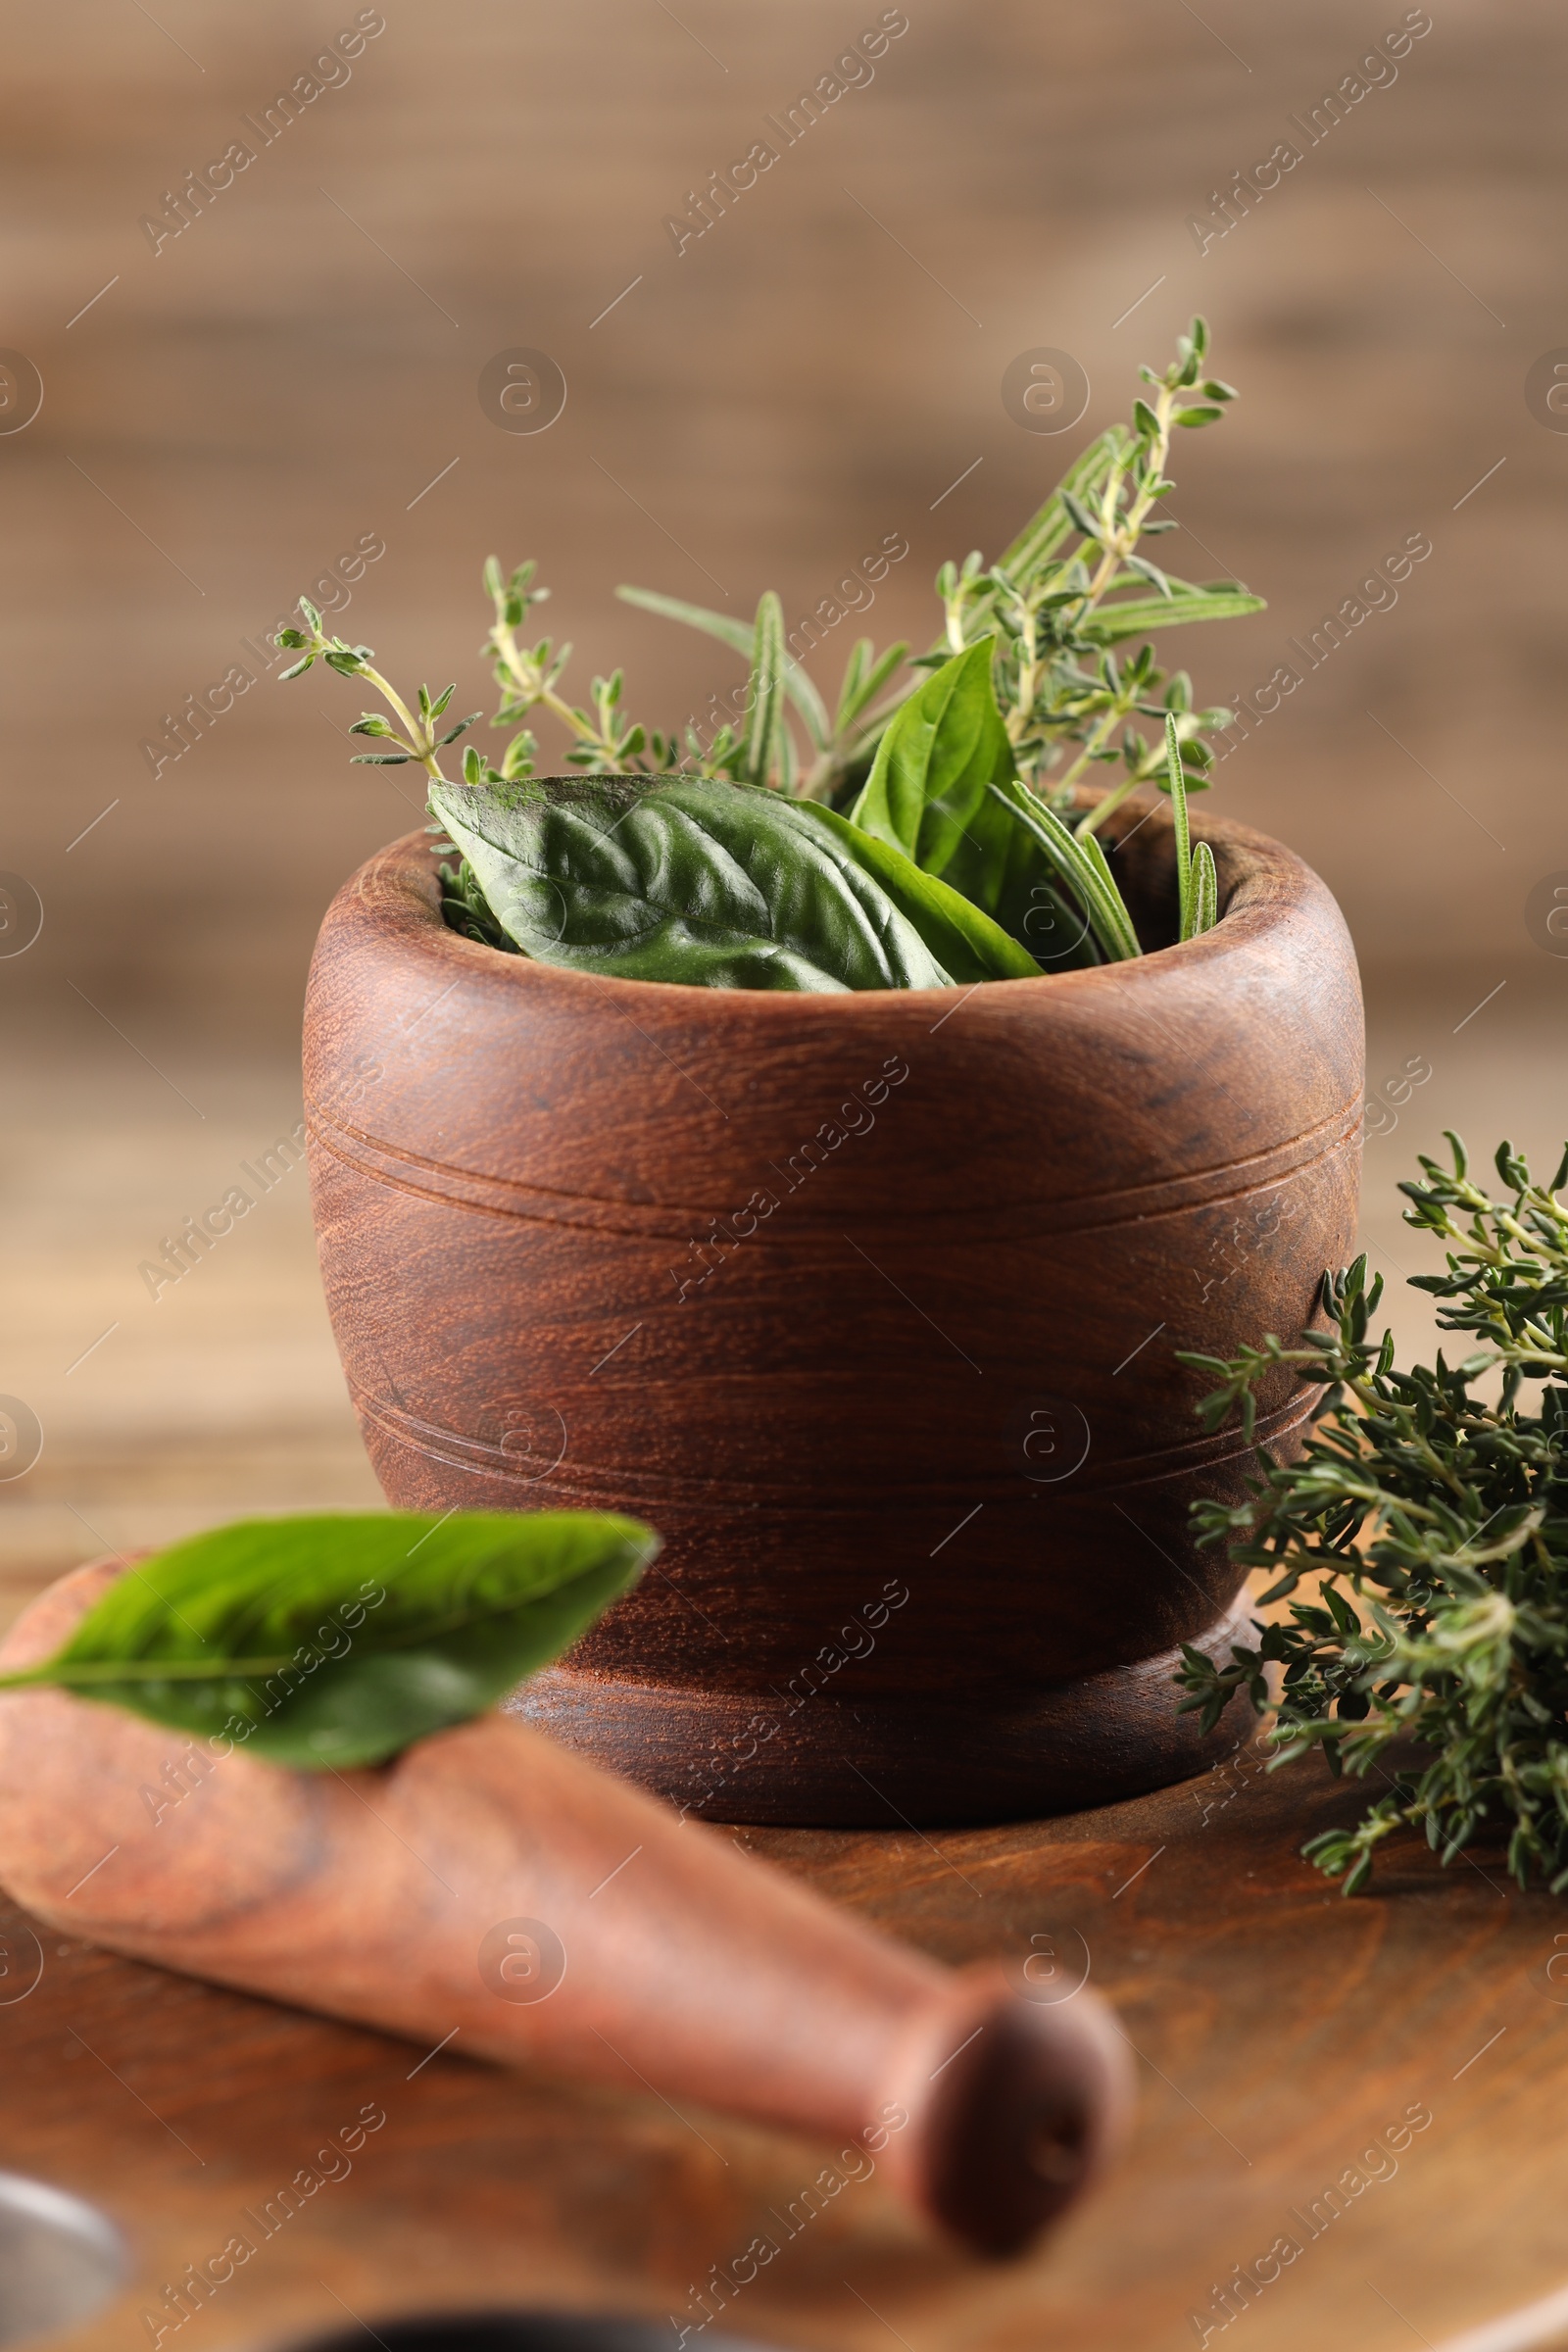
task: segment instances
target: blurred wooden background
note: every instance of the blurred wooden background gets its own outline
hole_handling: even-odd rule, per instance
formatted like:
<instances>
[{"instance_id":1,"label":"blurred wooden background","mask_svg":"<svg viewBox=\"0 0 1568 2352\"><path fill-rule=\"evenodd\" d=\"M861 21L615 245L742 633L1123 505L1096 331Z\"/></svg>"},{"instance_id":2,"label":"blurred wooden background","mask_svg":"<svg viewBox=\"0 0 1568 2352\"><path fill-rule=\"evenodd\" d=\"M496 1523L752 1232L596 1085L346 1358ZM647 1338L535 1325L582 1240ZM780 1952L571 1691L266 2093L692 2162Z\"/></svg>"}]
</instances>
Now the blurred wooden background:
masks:
<instances>
[{"instance_id":1,"label":"blurred wooden background","mask_svg":"<svg viewBox=\"0 0 1568 2352\"><path fill-rule=\"evenodd\" d=\"M419 817L407 778L345 765L355 691L332 677L259 682L155 780L142 748L360 538L385 542L343 612L400 677L461 678L460 709L482 703L480 561L538 555L577 686L622 660L632 708L668 724L737 677L718 648L613 602L624 579L745 612L773 583L795 619L886 532L908 539L864 625L925 640L939 561L1004 542L1083 437L1124 412L1140 359L1160 360L1200 305L1242 402L1219 430L1184 440L1171 562L1190 576L1238 575L1270 598L1267 614L1167 643L1208 700L1250 691L1410 532L1434 551L1222 767L1222 806L1298 846L1342 896L1369 980L1373 1084L1427 1066L1369 1146L1368 1232L1391 1267L1418 1262L1391 1205L1393 1181L1446 1123L1550 1151L1567 1123L1561 1019L1568 969L1526 927L1531 888L1568 862L1559 775L1562 510L1568 444L1526 408L1526 372L1568 337L1559 265L1562 18L1543 0L1454 1L1315 146L1291 125L1403 19L1328 0L1119 0L1093 12L909 0L906 30L709 233L678 255L662 222L879 18L812 0L771 12L723 0L384 4L384 25L268 146L246 128L356 16L287 0L262 13L212 0L80 0L68 11L12 12L0 114L5 343L42 374L42 413L0 440L8 720L0 862L41 895L42 936L0 967L5 1003L5 1301L0 1385L42 1420L43 1458L0 1493L11 1597L70 1560L254 1506L372 1501L317 1293L303 1174L288 1176L194 1273L153 1302L136 1268L296 1119L301 984L320 908L358 859ZM1019 429L999 397L1007 362L1042 344L1072 352L1093 387L1082 427L1058 440ZM564 415L536 435L502 431L477 397L486 362L518 345L551 354L569 387ZM1285 137L1306 151L1277 189L1201 254L1188 219ZM238 137L257 159L157 252L142 221ZM836 680L849 626L815 662Z\"/></svg>"}]
</instances>

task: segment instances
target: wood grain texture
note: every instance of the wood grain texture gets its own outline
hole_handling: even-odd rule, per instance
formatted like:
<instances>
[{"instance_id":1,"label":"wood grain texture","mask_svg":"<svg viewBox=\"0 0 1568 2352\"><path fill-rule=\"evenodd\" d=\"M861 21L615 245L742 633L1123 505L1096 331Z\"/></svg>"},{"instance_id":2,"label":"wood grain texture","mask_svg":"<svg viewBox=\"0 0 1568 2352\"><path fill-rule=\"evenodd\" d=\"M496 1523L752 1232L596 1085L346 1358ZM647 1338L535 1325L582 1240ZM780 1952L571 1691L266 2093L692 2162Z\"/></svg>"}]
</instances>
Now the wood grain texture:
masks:
<instances>
[{"instance_id":1,"label":"wood grain texture","mask_svg":"<svg viewBox=\"0 0 1568 2352\"><path fill-rule=\"evenodd\" d=\"M990 1968L950 1973L888 1940L520 1724L491 1714L431 1737L377 1770L296 1772L52 1689L0 1696L0 1884L54 1927L70 1924L115 1949L407 2035L419 2047L458 2038L474 2054L599 2082L630 2069L654 2091L842 2139L871 2155L917 2207L979 2251L1015 2253L1100 2171L1124 2132L1129 2069L1102 2004L1042 2012ZM106 1587L136 1567L110 1560L74 1572L42 1594L0 1644L0 1667L24 1667L52 1654Z\"/></svg>"},{"instance_id":2,"label":"wood grain texture","mask_svg":"<svg viewBox=\"0 0 1568 2352\"><path fill-rule=\"evenodd\" d=\"M916 2352L1187 2352L1211 2289L1294 2229L1304 2249L1224 2335L1250 2352L1405 2352L1530 2304L1568 2280L1561 2120L1568 2084L1562 1904L1508 1890L1490 1852L1446 1873L1415 1842L1385 1853L1372 1894L1347 1903L1296 1857L1298 1842L1360 1801L1313 1766L1268 1778L1246 1751L1214 1774L1095 1814L969 1832L748 1832L743 1841L858 1914L948 1963L991 1959L1059 1995L1083 1976L1109 1994L1139 2055L1142 2094L1132 2153L1039 2252L999 2272L943 2247L874 2177L849 2181L838 2144L754 2129L678 2098L675 2113L624 2069L615 2087L572 2089L531 2070L474 2064L459 2039L439 2055L98 1950L9 1907L0 1912L0 2122L10 2162L99 2201L127 2232L134 2271L125 2294L59 2352L119 2352L152 2341L142 2317L243 2228L258 2250L162 2347L162 2352L266 2346L364 2318L495 2302L638 2311L668 2331L703 2319L767 2345L882 2352L892 2328ZM1425 2128L1312 2238L1293 2225L1414 2103L1432 2110ZM326 2151L367 2103L388 2119L346 2163ZM764 2232L779 2250L751 2282L734 2283L742 2253ZM1568 2343L1549 2328L1503 2330L1497 2352ZM278 2193L303 2168L320 2183L279 2219Z\"/></svg>"},{"instance_id":3,"label":"wood grain texture","mask_svg":"<svg viewBox=\"0 0 1568 2352\"><path fill-rule=\"evenodd\" d=\"M1102 1685L1097 1738L1078 1738L1062 1690L1215 1630L1239 1582L1225 1556L1192 1545L1187 1509L1197 1494L1239 1494L1246 1464L1234 1434L1201 1435L1192 1409L1206 1384L1174 1357L1302 1327L1322 1271L1350 1252L1359 1149L1363 1034L1353 956L1333 899L1291 853L1232 825L1209 823L1227 912L1212 934L1135 963L969 990L802 997L618 982L495 955L442 925L429 841L410 835L345 885L323 923L307 1003L305 1080L320 1259L333 1325L373 1465L400 1507L612 1505L647 1516L667 1539L663 1559L527 1704L564 1738L699 1809L790 1819L880 1821L882 1802L846 1770L840 1708L804 1703L827 1684L842 1707L876 1710L877 1786L911 1818L993 1818L1171 1779L1221 1751L1168 1712L1139 1714L1129 1685ZM1148 936L1158 940L1171 904L1169 821L1129 808L1118 860ZM766 1762L743 1791L721 1773L743 1702L783 1711ZM1306 1398L1284 1382L1262 1397L1265 1436L1289 1446ZM1000 1715L1019 1736L987 1741Z\"/></svg>"}]
</instances>

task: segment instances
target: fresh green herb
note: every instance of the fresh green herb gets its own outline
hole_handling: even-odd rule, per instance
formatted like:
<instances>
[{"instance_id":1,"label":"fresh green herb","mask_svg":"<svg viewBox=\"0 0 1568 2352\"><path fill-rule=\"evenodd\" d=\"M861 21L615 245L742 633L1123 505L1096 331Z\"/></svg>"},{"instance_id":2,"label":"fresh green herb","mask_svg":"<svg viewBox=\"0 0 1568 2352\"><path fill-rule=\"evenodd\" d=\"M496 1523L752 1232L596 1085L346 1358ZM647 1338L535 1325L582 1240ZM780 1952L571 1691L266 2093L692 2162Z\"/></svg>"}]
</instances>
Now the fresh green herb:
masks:
<instances>
[{"instance_id":1,"label":"fresh green herb","mask_svg":"<svg viewBox=\"0 0 1568 2352\"><path fill-rule=\"evenodd\" d=\"M1447 1273L1410 1279L1442 1301L1439 1324L1484 1343L1461 1360L1396 1370L1393 1335L1367 1336L1383 1285L1367 1281L1365 1257L1323 1284L1329 1325L1287 1348L1276 1336L1229 1360L1184 1356L1222 1383L1201 1408L1211 1430L1239 1407L1244 1435L1253 1437L1259 1384L1275 1396L1282 1372L1325 1388L1320 1419L1299 1459L1280 1467L1263 1454L1250 1503L1197 1505L1201 1543L1229 1542L1239 1562L1275 1572L1259 1605L1288 1599L1307 1581L1309 1596L1291 1601L1289 1622L1253 1621L1257 1641L1220 1666L1190 1648L1178 1679L1210 1727L1238 1689L1265 1708L1272 1671L1280 1680L1274 1764L1287 1763L1319 1746L1334 1772L1380 1779L1385 1787L1356 1827L1323 1833L1302 1851L1350 1894L1366 1884L1377 1845L1403 1825L1419 1826L1446 1864L1486 1833L1508 1830L1507 1865L1522 1886L1539 1873L1556 1892L1568 1887L1568 1206L1557 1197L1568 1177L1568 1152L1548 1188L1533 1183L1525 1159L1504 1142L1494 1158L1504 1200L1472 1182L1461 1143L1450 1133L1451 1168L1422 1156L1423 1179L1403 1183L1405 1222L1447 1243Z\"/></svg>"},{"instance_id":2,"label":"fresh green herb","mask_svg":"<svg viewBox=\"0 0 1568 2352\"><path fill-rule=\"evenodd\" d=\"M1186 942L1212 927L1217 918L1217 875L1211 848L1203 841L1193 847L1187 800L1187 791L1175 719L1166 715L1166 749L1169 792L1172 808L1177 871L1179 939Z\"/></svg>"},{"instance_id":3,"label":"fresh green herb","mask_svg":"<svg viewBox=\"0 0 1568 2352\"><path fill-rule=\"evenodd\" d=\"M473 867L465 857L455 866L443 863L439 869L442 891L442 913L448 926L477 943L514 954L521 953L516 942L510 938L493 913Z\"/></svg>"},{"instance_id":4,"label":"fresh green herb","mask_svg":"<svg viewBox=\"0 0 1568 2352\"><path fill-rule=\"evenodd\" d=\"M483 714L476 711L439 733L436 722L445 714L456 689L455 682L433 699L424 684L417 689L417 716L372 663L371 650L323 633L321 612L306 598L299 599L299 609L308 625L306 630L289 627L279 632L275 642L284 649L301 653L301 658L279 674L281 683L305 674L318 658L339 674L366 679L387 702L403 730L402 736L380 713L366 713L348 730L355 735L398 744L394 752L355 755L352 763L385 765L420 763L433 781L442 778L438 753L455 741Z\"/></svg>"},{"instance_id":5,"label":"fresh green herb","mask_svg":"<svg viewBox=\"0 0 1568 2352\"><path fill-rule=\"evenodd\" d=\"M804 759L787 727L782 732L780 768L766 781L809 800L835 802L843 797L847 781L864 770L883 730L915 682L906 677L883 693L908 661L909 644L901 640L877 654L872 639L857 640L848 658L836 709L832 716L811 679L786 646L782 679L783 693L804 725L808 750ZM755 624L654 591L622 584L615 592L621 600L710 635L744 658L752 672L738 700L744 711L755 708L760 670L759 625L773 594L764 596ZM698 773L739 775L738 739L728 726L720 726L707 746L695 728L687 729L686 756ZM671 766L676 763L670 738L651 739Z\"/></svg>"},{"instance_id":6,"label":"fresh green herb","mask_svg":"<svg viewBox=\"0 0 1568 2352\"><path fill-rule=\"evenodd\" d=\"M231 1741L278 1763L315 1768L377 1764L422 1737L481 1712L569 1645L633 1583L659 1550L659 1538L637 1521L605 1513L342 1515L240 1522L185 1541L123 1573L85 1614L61 1649L41 1665L0 1676L0 1690L57 1686L84 1698L112 1703L178 1731Z\"/></svg>"},{"instance_id":7,"label":"fresh green herb","mask_svg":"<svg viewBox=\"0 0 1568 2352\"><path fill-rule=\"evenodd\" d=\"M1024 946L969 897L905 856L899 849L864 831L836 810L804 803L799 811L817 830L827 830L912 924L956 984L1041 975L1041 965Z\"/></svg>"},{"instance_id":8,"label":"fresh green herb","mask_svg":"<svg viewBox=\"0 0 1568 2352\"><path fill-rule=\"evenodd\" d=\"M1192 924L1184 937L1196 937L1214 927L1218 919L1218 882L1212 848L1205 842L1200 842L1194 852L1192 872L1193 892L1191 903Z\"/></svg>"},{"instance_id":9,"label":"fresh green herb","mask_svg":"<svg viewBox=\"0 0 1568 2352\"><path fill-rule=\"evenodd\" d=\"M754 628L754 646L749 713L740 748L739 781L765 790L777 776L781 790L789 791L793 782L792 742L785 723L783 681L787 658L782 608L777 594L769 591L760 599Z\"/></svg>"},{"instance_id":10,"label":"fresh green herb","mask_svg":"<svg viewBox=\"0 0 1568 2352\"><path fill-rule=\"evenodd\" d=\"M1165 371L1139 370L1151 397L1135 400L1132 427L1112 426L1093 447L990 570L976 553L939 573L948 650L956 652L996 629L998 695L1021 778L1067 813L1074 789L1096 766L1120 764L1123 772L1085 822L1094 831L1143 783L1165 784L1164 719L1174 718L1190 790L1206 789L1212 755L1202 736L1232 723L1229 710L1193 708L1191 682L1184 671L1167 678L1147 644L1123 663L1109 649L1129 639L1173 626L1243 615L1262 610L1262 601L1231 581L1198 586L1161 569L1141 551L1143 541L1177 527L1157 507L1177 486L1166 472L1173 431L1215 422L1235 393L1231 386L1204 376L1208 337L1205 321L1196 318ZM1161 731L1152 744L1132 722L1141 716L1154 720Z\"/></svg>"},{"instance_id":11,"label":"fresh green herb","mask_svg":"<svg viewBox=\"0 0 1568 2352\"><path fill-rule=\"evenodd\" d=\"M1098 826L1142 783L1165 784L1164 717L1174 715L1191 791L1206 788L1212 754L1201 736L1232 723L1230 710L1195 708L1186 672L1166 678L1148 644L1123 664L1111 647L1170 627L1262 611L1264 602L1231 581L1197 586L1159 568L1142 551L1144 541L1178 527L1157 510L1177 485L1165 474L1174 431L1215 422L1236 393L1206 373L1208 327L1198 318L1165 371L1139 370L1151 396L1135 401L1132 425L1113 425L1080 458L994 566L977 552L941 567L935 584L944 609L943 637L912 665L933 667L990 637L998 701L1020 778L1067 811L1074 789L1098 763L1121 763L1123 773L1093 817ZM807 750L800 761L802 796L838 803L861 771L909 686L877 701L908 650L901 645L878 659L868 639L853 648L834 719L797 662L786 668L784 684L806 728ZM618 589L624 600L707 631L757 663L759 632L722 614L639 588ZM1130 722L1153 718L1162 731L1152 744Z\"/></svg>"},{"instance_id":12,"label":"fresh green herb","mask_svg":"<svg viewBox=\"0 0 1568 2352\"><path fill-rule=\"evenodd\" d=\"M490 658L501 700L492 724L500 728L542 707L568 731L568 762L605 773L647 764L641 756L651 743L658 768L678 764L676 748L637 724L623 725L618 712L624 677L618 668L608 678L596 676L591 683L592 713L566 702L555 689L573 650L568 643L557 649L548 636L529 649L519 645L516 633L531 607L548 601L550 590L535 585L536 564L526 561L505 579L494 556L484 564L483 581L494 608L494 622L479 652ZM531 775L538 745L532 733L525 729L514 737L497 770L470 747L465 762L465 777L469 783Z\"/></svg>"},{"instance_id":13,"label":"fresh green herb","mask_svg":"<svg viewBox=\"0 0 1568 2352\"><path fill-rule=\"evenodd\" d=\"M1131 918L1098 838L1081 828L1075 833L1053 808L1031 798L1016 781L1005 793L989 784L986 789L992 801L1000 805L1013 828L1032 840L1046 864L1082 909L1090 930L1105 960L1126 960L1143 953Z\"/></svg>"},{"instance_id":14,"label":"fresh green herb","mask_svg":"<svg viewBox=\"0 0 1568 2352\"><path fill-rule=\"evenodd\" d=\"M480 714L442 726L455 687L406 703L371 664L370 650L325 634L319 611L302 599L303 628L282 631L296 676L318 660L375 688L393 715L366 711L352 731L390 748L357 756L368 764L420 764L432 783L432 809L466 855L443 874L447 920L481 943L643 977L693 977L699 960L710 986L878 987L940 984L915 956L919 980L898 977L906 956L899 915L955 978L1036 975L1036 945L1055 966L1142 954L1135 926L1095 835L1136 787L1152 782L1174 799L1183 939L1219 918L1212 853L1186 841L1185 795L1207 787L1212 755L1203 735L1232 722L1229 710L1195 708L1186 672L1166 677L1148 643L1123 658L1112 649L1155 629L1258 612L1262 601L1230 581L1198 587L1163 570L1144 552L1145 541L1177 525L1158 509L1175 485L1166 472L1174 431L1215 422L1235 393L1207 372L1207 327L1197 318L1165 371L1140 370L1149 395L1085 452L996 565L973 554L938 573L944 634L930 653L855 644L833 712L790 651L778 595L765 592L750 624L648 590L622 588L626 600L705 631L747 659L751 671L734 717L711 736L662 734L622 716L623 672L593 678L587 710L559 691L571 647L519 639L530 610L548 597L529 561L506 576L493 557L483 570L495 616L483 646L501 694L493 724L508 728L543 709L567 731L567 761L600 777L671 779L637 807L673 827L677 785L754 788L743 804L767 887L749 893L750 851L732 834L723 845L737 870L718 884L720 835L675 862L674 882L707 880L698 900L643 895L652 875L629 876L583 835L595 808L622 818L621 804L534 793L530 856L549 838L551 864L502 854L494 818L518 807L504 792L536 781L537 743L527 725L514 733L497 766L472 743L464 750L460 785L444 773L440 756ZM862 847L867 837L959 896L1011 941L1023 963L971 924L960 951L953 908ZM755 793L838 814L832 857L809 827L773 824ZM811 908L801 933L769 931L762 919L791 896ZM1121 769L1110 789L1086 808L1078 788L1106 762ZM502 793L472 810L473 856L458 812L461 794ZM887 949L867 956L849 948L867 923ZM1147 741L1136 719L1158 721L1160 741Z\"/></svg>"},{"instance_id":15,"label":"fresh green herb","mask_svg":"<svg viewBox=\"0 0 1568 2352\"><path fill-rule=\"evenodd\" d=\"M993 804L994 789L1015 780L1015 761L996 699L993 665L994 639L987 636L925 678L899 708L881 736L869 775L850 813L854 824L961 893L1022 944L1041 933L1075 942L1056 962L1094 960L1086 924L1071 925L1052 866L1035 842Z\"/></svg>"},{"instance_id":16,"label":"fresh green herb","mask_svg":"<svg viewBox=\"0 0 1568 2352\"><path fill-rule=\"evenodd\" d=\"M494 917L524 953L546 961L617 976L715 987L808 991L949 986L956 980L1037 975L1035 960L969 903L830 811L717 779L583 777L478 787L433 786L430 805L479 880Z\"/></svg>"},{"instance_id":17,"label":"fresh green herb","mask_svg":"<svg viewBox=\"0 0 1568 2352\"><path fill-rule=\"evenodd\" d=\"M992 666L995 639L989 635L928 676L901 707L883 733L868 779L850 812L856 825L897 848L928 871L941 875L961 850L984 806L987 784L1009 782L1015 773L1013 756L995 697Z\"/></svg>"}]
</instances>

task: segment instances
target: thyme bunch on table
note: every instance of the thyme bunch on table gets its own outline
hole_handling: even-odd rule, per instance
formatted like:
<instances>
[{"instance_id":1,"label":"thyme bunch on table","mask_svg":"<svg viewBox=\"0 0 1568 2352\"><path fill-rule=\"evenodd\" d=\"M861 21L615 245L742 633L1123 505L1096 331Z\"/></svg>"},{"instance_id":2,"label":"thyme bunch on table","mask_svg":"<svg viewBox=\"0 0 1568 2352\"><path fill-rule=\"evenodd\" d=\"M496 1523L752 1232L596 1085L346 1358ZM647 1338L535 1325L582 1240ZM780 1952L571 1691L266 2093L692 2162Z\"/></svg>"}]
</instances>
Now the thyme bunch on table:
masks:
<instances>
[{"instance_id":1,"label":"thyme bunch on table","mask_svg":"<svg viewBox=\"0 0 1568 2352\"><path fill-rule=\"evenodd\" d=\"M1507 1831L1507 1866L1522 1887L1539 1875L1555 1893L1568 1887L1568 1206L1557 1197L1568 1177L1568 1151L1548 1186L1534 1182L1525 1159L1505 1141L1494 1154L1501 1199L1473 1181L1460 1140L1449 1132L1451 1166L1421 1156L1422 1179L1403 1182L1406 1223L1446 1243L1446 1273L1409 1278L1440 1300L1439 1326L1479 1342L1459 1358L1396 1369L1392 1335L1369 1336L1383 1283L1368 1280L1365 1256L1322 1286L1329 1326L1289 1347L1273 1336L1230 1360L1185 1355L1220 1382L1201 1409L1211 1430L1239 1409L1245 1435L1253 1436L1257 1382L1284 1366L1326 1391L1315 1429L1298 1460L1280 1467L1263 1454L1249 1503L1196 1505L1200 1543L1229 1543L1239 1562L1275 1571L1259 1605L1290 1600L1288 1621L1253 1620L1255 1645L1238 1645L1222 1665L1187 1648L1181 1704L1211 1726L1238 1690L1261 1712L1279 1684L1271 1770L1320 1748L1333 1771L1383 1783L1359 1823L1318 1835L1301 1850L1349 1895L1366 1884L1378 1845L1403 1827L1419 1828L1446 1865L1482 1837Z\"/></svg>"}]
</instances>

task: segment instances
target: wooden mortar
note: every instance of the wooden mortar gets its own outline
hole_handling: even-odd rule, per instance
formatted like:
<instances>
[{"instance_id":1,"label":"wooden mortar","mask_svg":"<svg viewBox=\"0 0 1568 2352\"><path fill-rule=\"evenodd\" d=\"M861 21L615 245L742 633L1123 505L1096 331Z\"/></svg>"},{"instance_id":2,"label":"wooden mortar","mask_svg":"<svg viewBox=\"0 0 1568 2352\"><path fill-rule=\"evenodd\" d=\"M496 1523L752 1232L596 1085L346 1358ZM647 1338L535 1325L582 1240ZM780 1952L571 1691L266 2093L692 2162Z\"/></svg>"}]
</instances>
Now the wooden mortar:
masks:
<instances>
[{"instance_id":1,"label":"wooden mortar","mask_svg":"<svg viewBox=\"0 0 1568 2352\"><path fill-rule=\"evenodd\" d=\"M1205 1739L1169 1688L1181 1642L1224 1654L1241 1572L1189 1532L1195 1496L1241 1500L1250 1462L1233 1427L1204 1436L1193 1410L1210 1383L1175 1360L1178 1348L1219 1355L1312 1320L1319 1277L1353 1249L1363 1083L1362 1010L1351 944L1329 891L1289 850L1231 823L1197 820L1216 855L1223 918L1208 935L1133 962L947 992L741 993L607 979L497 953L444 926L430 840L413 833L371 859L338 894L321 928L305 1013L305 1085L319 1252L333 1328L371 1459L390 1500L404 1509L609 1507L645 1517L666 1540L659 1566L515 1705L558 1738L695 1809L725 1819L893 1824L992 1819L1100 1802L1200 1771L1247 1732L1228 1716ZM1170 937L1174 873L1168 813L1127 805L1104 830L1146 942ZM1260 1393L1260 1438L1293 1448L1316 1396L1283 1373Z\"/></svg>"}]
</instances>

